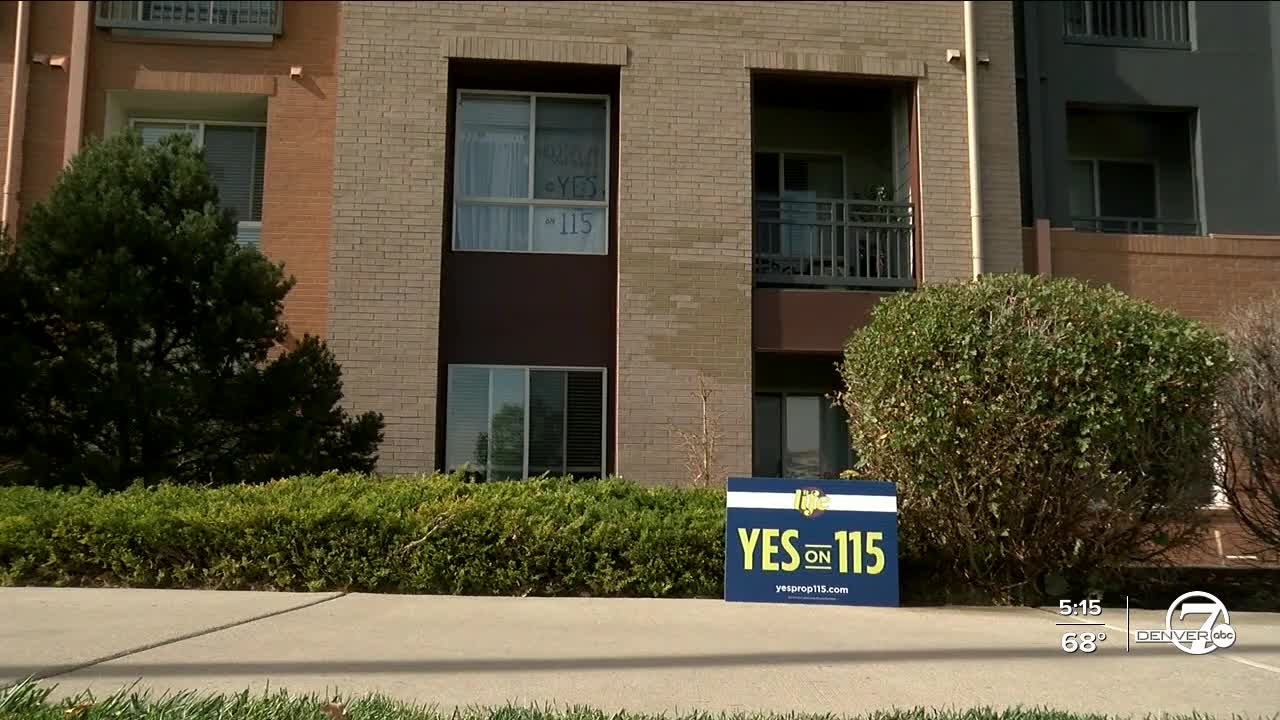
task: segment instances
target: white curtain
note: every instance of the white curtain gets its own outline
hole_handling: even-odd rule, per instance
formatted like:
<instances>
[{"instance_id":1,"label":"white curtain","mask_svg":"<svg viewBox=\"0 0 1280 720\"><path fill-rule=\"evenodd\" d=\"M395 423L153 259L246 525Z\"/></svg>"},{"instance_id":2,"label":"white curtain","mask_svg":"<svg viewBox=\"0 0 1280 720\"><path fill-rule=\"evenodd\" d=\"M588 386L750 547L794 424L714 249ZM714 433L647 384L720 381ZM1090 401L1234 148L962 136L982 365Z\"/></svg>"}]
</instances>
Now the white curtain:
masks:
<instances>
[{"instance_id":1,"label":"white curtain","mask_svg":"<svg viewBox=\"0 0 1280 720\"><path fill-rule=\"evenodd\" d=\"M607 199L606 144L608 118L604 101L554 98L539 99L536 104L536 147L530 148L531 99L522 97L463 95L460 115L455 194L457 198L456 248L470 250L529 250L549 252L604 253L607 247L607 207L575 205L584 201L602 203ZM564 206L485 203L484 198L565 200ZM533 162L534 186L530 187L530 162Z\"/></svg>"},{"instance_id":2,"label":"white curtain","mask_svg":"<svg viewBox=\"0 0 1280 720\"><path fill-rule=\"evenodd\" d=\"M463 97L459 133L456 194L459 200L457 223L457 247L461 249L524 250L529 249L528 206L470 204L467 199L476 198L528 199L529 195L529 100L525 98Z\"/></svg>"}]
</instances>

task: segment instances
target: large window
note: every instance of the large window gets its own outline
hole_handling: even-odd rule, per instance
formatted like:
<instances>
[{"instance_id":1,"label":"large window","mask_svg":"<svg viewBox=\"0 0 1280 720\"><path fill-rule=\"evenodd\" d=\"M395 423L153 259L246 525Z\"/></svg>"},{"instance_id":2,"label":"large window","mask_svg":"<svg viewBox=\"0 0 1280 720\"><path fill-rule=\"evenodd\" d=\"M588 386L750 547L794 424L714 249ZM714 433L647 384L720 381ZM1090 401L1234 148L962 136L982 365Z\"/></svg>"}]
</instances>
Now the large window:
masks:
<instances>
[{"instance_id":1,"label":"large window","mask_svg":"<svg viewBox=\"0 0 1280 720\"><path fill-rule=\"evenodd\" d=\"M456 129L453 246L454 250L596 254L606 254L608 244L609 98L601 96L537 95L464 91L459 94Z\"/></svg>"},{"instance_id":2,"label":"large window","mask_svg":"<svg viewBox=\"0 0 1280 720\"><path fill-rule=\"evenodd\" d=\"M133 129L139 132L145 145L157 144L165 137L177 133L190 133L196 145L204 149L210 174L218 188L220 201L223 207L231 209L237 222L237 239L241 244L257 247L260 243L266 135L265 124L224 123L136 119L131 122Z\"/></svg>"},{"instance_id":3,"label":"large window","mask_svg":"<svg viewBox=\"0 0 1280 720\"><path fill-rule=\"evenodd\" d=\"M446 463L448 471L463 469L485 480L519 479L544 474L598 477L604 474L605 440L605 370L595 369L456 365L450 366L446 426Z\"/></svg>"}]
</instances>

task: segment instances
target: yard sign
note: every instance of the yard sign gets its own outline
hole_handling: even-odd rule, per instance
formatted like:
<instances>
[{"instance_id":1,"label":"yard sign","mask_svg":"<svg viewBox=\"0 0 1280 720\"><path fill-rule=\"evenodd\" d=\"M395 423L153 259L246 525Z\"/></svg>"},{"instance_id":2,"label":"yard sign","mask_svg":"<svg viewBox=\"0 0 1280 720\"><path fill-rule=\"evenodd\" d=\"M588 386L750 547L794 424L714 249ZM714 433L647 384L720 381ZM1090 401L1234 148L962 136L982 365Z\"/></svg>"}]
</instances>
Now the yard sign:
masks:
<instances>
[{"instance_id":1,"label":"yard sign","mask_svg":"<svg viewBox=\"0 0 1280 720\"><path fill-rule=\"evenodd\" d=\"M857 605L897 607L899 599L896 490L892 483L870 481L755 478L732 478L728 479L725 568L725 601Z\"/></svg>"}]
</instances>

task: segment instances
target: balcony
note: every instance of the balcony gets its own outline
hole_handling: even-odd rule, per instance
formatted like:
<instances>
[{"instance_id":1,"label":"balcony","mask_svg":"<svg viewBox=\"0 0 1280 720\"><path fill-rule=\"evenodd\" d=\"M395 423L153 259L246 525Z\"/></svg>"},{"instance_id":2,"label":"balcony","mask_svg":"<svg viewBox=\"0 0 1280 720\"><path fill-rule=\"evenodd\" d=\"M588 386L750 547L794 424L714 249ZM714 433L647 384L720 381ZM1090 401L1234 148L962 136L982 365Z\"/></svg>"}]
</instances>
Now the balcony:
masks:
<instances>
[{"instance_id":1,"label":"balcony","mask_svg":"<svg viewBox=\"0 0 1280 720\"><path fill-rule=\"evenodd\" d=\"M1068 109L1067 125L1070 162L1069 203L1071 223L1076 230L1107 233L1174 235L1200 234L1197 177L1194 160L1195 111L1183 109L1110 109L1091 107Z\"/></svg>"},{"instance_id":2,"label":"balcony","mask_svg":"<svg viewBox=\"0 0 1280 720\"><path fill-rule=\"evenodd\" d=\"M282 3L275 0L248 0L232 1L193 0L189 1L101 1L97 3L97 27L145 35L182 36L207 35L229 39L269 39L282 33Z\"/></svg>"},{"instance_id":3,"label":"balcony","mask_svg":"<svg viewBox=\"0 0 1280 720\"><path fill-rule=\"evenodd\" d=\"M796 288L887 292L915 286L915 144L911 121L913 89L910 85L823 75L761 73L752 77L753 171L753 267L756 286L786 291Z\"/></svg>"},{"instance_id":4,"label":"balcony","mask_svg":"<svg viewBox=\"0 0 1280 720\"><path fill-rule=\"evenodd\" d=\"M757 198L755 205L754 269L756 282L763 285L826 287L904 288L913 286L914 250L911 203L877 200L824 199L811 201L795 201L766 196Z\"/></svg>"},{"instance_id":5,"label":"balcony","mask_svg":"<svg viewBox=\"0 0 1280 720\"><path fill-rule=\"evenodd\" d=\"M1191 25L1187 0L1070 0L1064 3L1066 39L1070 42L1119 46L1174 49L1191 49Z\"/></svg>"}]
</instances>

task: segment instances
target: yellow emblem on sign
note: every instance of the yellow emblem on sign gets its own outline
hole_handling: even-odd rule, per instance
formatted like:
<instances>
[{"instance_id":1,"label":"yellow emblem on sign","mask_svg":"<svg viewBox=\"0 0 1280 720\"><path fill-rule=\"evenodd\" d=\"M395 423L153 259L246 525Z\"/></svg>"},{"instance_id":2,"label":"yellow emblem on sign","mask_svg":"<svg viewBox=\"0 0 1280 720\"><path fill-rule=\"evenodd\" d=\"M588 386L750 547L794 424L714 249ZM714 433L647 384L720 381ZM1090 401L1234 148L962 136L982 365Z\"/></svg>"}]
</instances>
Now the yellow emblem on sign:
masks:
<instances>
[{"instance_id":1,"label":"yellow emblem on sign","mask_svg":"<svg viewBox=\"0 0 1280 720\"><path fill-rule=\"evenodd\" d=\"M794 509L799 510L804 517L812 517L820 514L828 508L830 503L830 498L817 488L796 489L794 497Z\"/></svg>"}]
</instances>

